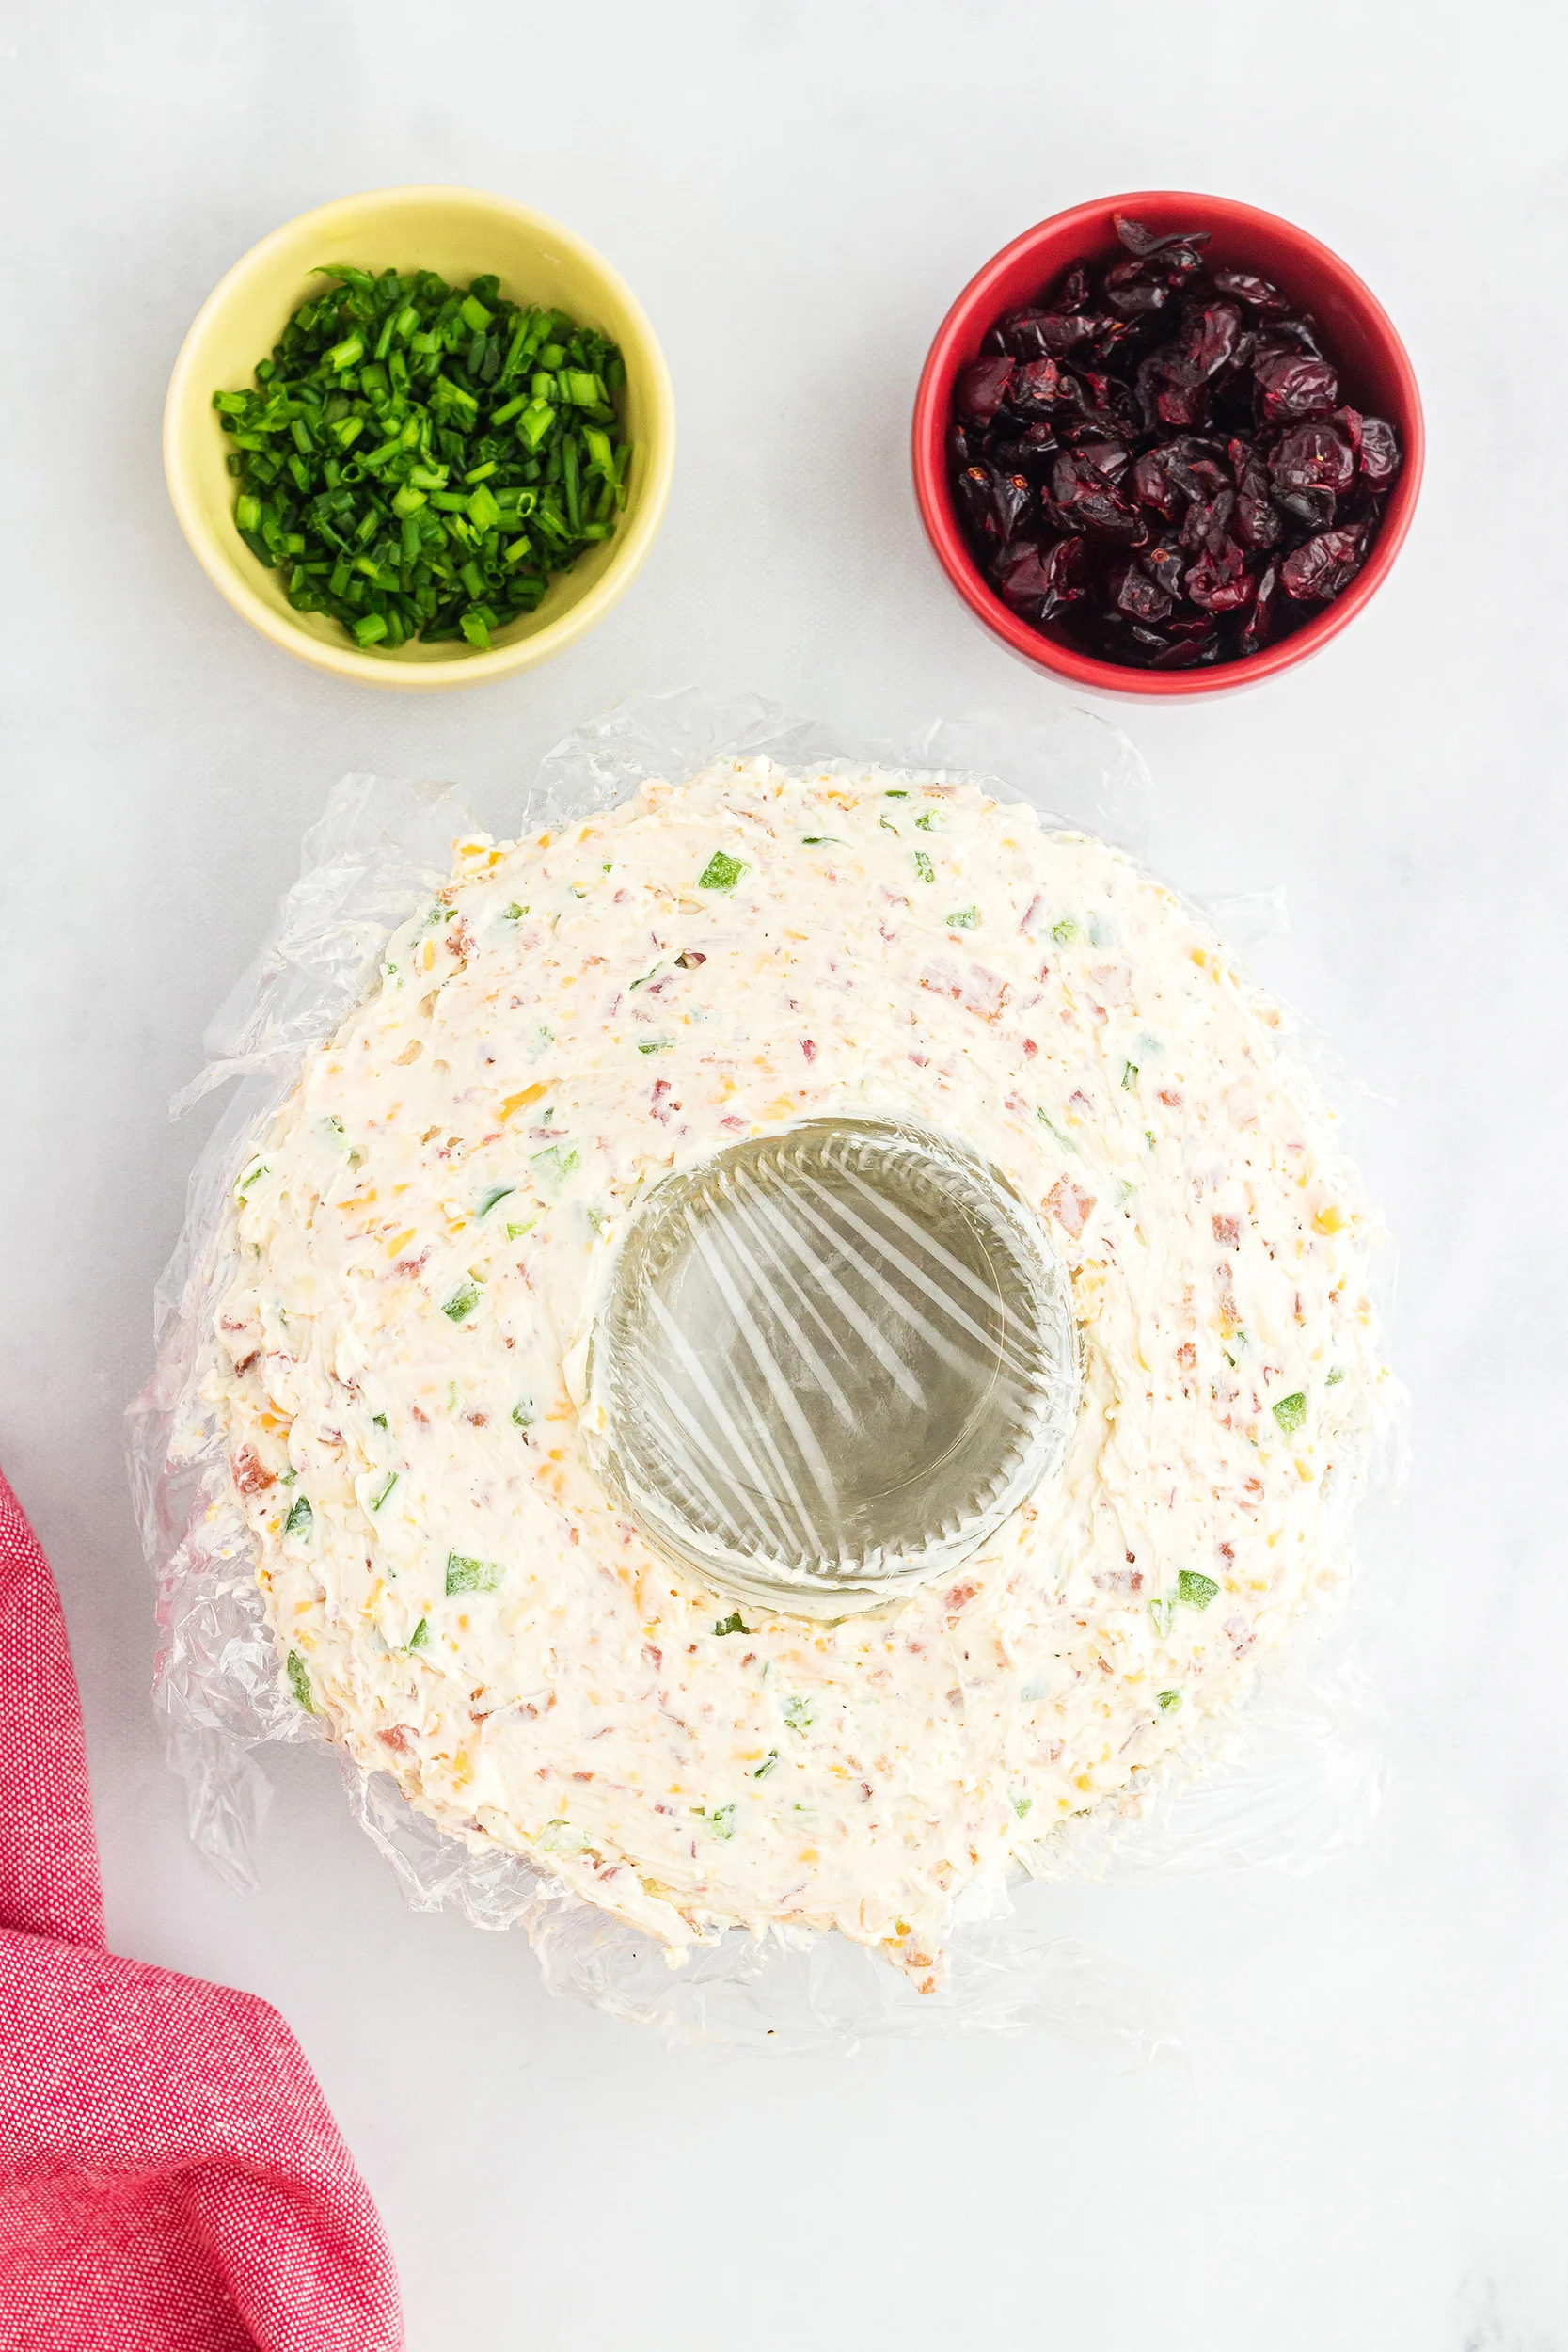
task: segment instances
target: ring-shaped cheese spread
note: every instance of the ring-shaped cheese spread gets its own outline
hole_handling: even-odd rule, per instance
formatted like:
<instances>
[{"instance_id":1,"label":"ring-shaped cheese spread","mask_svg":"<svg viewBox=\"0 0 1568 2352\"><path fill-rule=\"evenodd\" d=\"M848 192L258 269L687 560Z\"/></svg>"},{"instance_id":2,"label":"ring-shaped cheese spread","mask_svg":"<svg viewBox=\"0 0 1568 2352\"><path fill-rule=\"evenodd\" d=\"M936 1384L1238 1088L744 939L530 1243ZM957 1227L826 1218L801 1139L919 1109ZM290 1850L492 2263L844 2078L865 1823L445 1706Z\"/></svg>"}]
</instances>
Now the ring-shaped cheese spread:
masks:
<instances>
[{"instance_id":1,"label":"ring-shaped cheese spread","mask_svg":"<svg viewBox=\"0 0 1568 2352\"><path fill-rule=\"evenodd\" d=\"M650 780L618 808L508 844L461 839L451 882L393 936L365 1001L305 1070L238 1184L208 1395L220 1416L288 1680L365 1770L389 1770L413 1804L473 1848L522 1853L592 1901L677 1950L731 1926L844 1931L932 1984L958 1892L1041 1856L1056 1823L1120 1800L1243 1696L1266 1654L1344 1582L1344 1506L1360 1475L1382 1369L1366 1286L1370 1231L1327 1111L1281 1037L1279 1009L1240 977L1209 928L1118 851L970 786L869 770L789 771L762 759L721 761L684 784ZM654 1552L594 1479L582 1420L594 1313L625 1222L648 1185L738 1138L834 1116L908 1120L963 1138L1036 1210L1072 1281L1084 1397L1065 1465L951 1576L837 1624L735 1605Z\"/></svg>"}]
</instances>

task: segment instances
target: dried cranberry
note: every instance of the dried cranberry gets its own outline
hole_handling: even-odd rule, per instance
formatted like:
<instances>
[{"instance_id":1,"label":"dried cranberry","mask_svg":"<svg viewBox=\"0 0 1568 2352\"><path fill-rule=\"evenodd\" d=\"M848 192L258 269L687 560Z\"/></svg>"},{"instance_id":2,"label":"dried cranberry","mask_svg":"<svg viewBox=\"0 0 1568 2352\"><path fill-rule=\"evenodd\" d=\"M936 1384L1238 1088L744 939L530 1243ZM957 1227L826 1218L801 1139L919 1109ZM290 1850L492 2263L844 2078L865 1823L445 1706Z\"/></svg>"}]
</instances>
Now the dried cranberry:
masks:
<instances>
[{"instance_id":1,"label":"dried cranberry","mask_svg":"<svg viewBox=\"0 0 1568 2352\"><path fill-rule=\"evenodd\" d=\"M991 357L979 358L965 369L958 381L958 405L959 415L982 425L989 425L1007 395L1015 372L1014 361L1008 357Z\"/></svg>"},{"instance_id":2,"label":"dried cranberry","mask_svg":"<svg viewBox=\"0 0 1568 2352\"><path fill-rule=\"evenodd\" d=\"M1132 493L1138 502L1154 510L1169 520L1175 516L1178 507L1178 492L1167 469L1165 453L1158 448L1141 453L1133 462L1132 469Z\"/></svg>"},{"instance_id":3,"label":"dried cranberry","mask_svg":"<svg viewBox=\"0 0 1568 2352\"><path fill-rule=\"evenodd\" d=\"M1365 525L1356 524L1323 532L1310 539L1288 555L1280 568L1281 583L1289 596L1297 600L1329 601L1338 596L1360 569L1366 550Z\"/></svg>"},{"instance_id":4,"label":"dried cranberry","mask_svg":"<svg viewBox=\"0 0 1568 2352\"><path fill-rule=\"evenodd\" d=\"M1350 487L1355 476L1355 455L1348 439L1331 423L1310 423L1294 426L1282 437L1269 458L1269 471L1275 497L1280 506L1300 516L1313 531L1322 531L1334 519L1338 497Z\"/></svg>"},{"instance_id":5,"label":"dried cranberry","mask_svg":"<svg viewBox=\"0 0 1568 2352\"><path fill-rule=\"evenodd\" d=\"M1083 598L1086 592L1086 558L1083 540L1067 536L1043 549L1034 542L1017 541L996 564L993 573L1003 597L1016 610L1033 610L1035 618L1044 620Z\"/></svg>"},{"instance_id":6,"label":"dried cranberry","mask_svg":"<svg viewBox=\"0 0 1568 2352\"><path fill-rule=\"evenodd\" d=\"M1163 235L1148 230L1144 224L1118 213L1113 216L1117 238L1127 251L1141 259L1180 248L1195 248L1207 244L1210 231L1168 232Z\"/></svg>"},{"instance_id":7,"label":"dried cranberry","mask_svg":"<svg viewBox=\"0 0 1568 2352\"><path fill-rule=\"evenodd\" d=\"M1171 532L1140 552L1138 560L1148 573L1173 600L1182 596L1184 577L1190 562L1189 553L1180 547L1180 537Z\"/></svg>"},{"instance_id":8,"label":"dried cranberry","mask_svg":"<svg viewBox=\"0 0 1568 2352\"><path fill-rule=\"evenodd\" d=\"M1257 453L1233 441L1231 447L1237 483L1236 506L1232 529L1241 544L1254 550L1265 549L1277 545L1285 526L1270 497L1268 474Z\"/></svg>"},{"instance_id":9,"label":"dried cranberry","mask_svg":"<svg viewBox=\"0 0 1568 2352\"><path fill-rule=\"evenodd\" d=\"M1083 453L1068 451L1058 455L1052 466L1051 491L1053 509L1067 529L1086 529L1098 534L1134 543L1147 534L1147 528L1133 508L1126 504L1101 472Z\"/></svg>"},{"instance_id":10,"label":"dried cranberry","mask_svg":"<svg viewBox=\"0 0 1568 2352\"><path fill-rule=\"evenodd\" d=\"M1039 323L1048 313L1037 308L1024 308L1003 316L995 329L1001 347L1019 359L1030 359L1050 356L1038 330Z\"/></svg>"},{"instance_id":11,"label":"dried cranberry","mask_svg":"<svg viewBox=\"0 0 1568 2352\"><path fill-rule=\"evenodd\" d=\"M1217 614L1240 610L1253 596L1254 585L1243 550L1232 541L1221 539L1217 546L1207 544L1204 551L1186 572L1184 586L1189 600L1202 611Z\"/></svg>"},{"instance_id":12,"label":"dried cranberry","mask_svg":"<svg viewBox=\"0 0 1568 2352\"><path fill-rule=\"evenodd\" d=\"M1015 368L1008 395L1009 405L1023 416L1033 419L1045 417L1071 397L1055 358L1045 357L1022 363Z\"/></svg>"},{"instance_id":13,"label":"dried cranberry","mask_svg":"<svg viewBox=\"0 0 1568 2352\"><path fill-rule=\"evenodd\" d=\"M1138 561L1129 560L1112 567L1107 579L1112 599L1117 609L1130 617L1147 623L1157 622L1166 617L1172 609L1173 595L1150 577Z\"/></svg>"},{"instance_id":14,"label":"dried cranberry","mask_svg":"<svg viewBox=\"0 0 1568 2352\"><path fill-rule=\"evenodd\" d=\"M1083 309L1088 300L1090 293L1090 279L1086 264L1081 261L1072 265L1056 291L1052 307L1058 312L1071 312Z\"/></svg>"},{"instance_id":15,"label":"dried cranberry","mask_svg":"<svg viewBox=\"0 0 1568 2352\"><path fill-rule=\"evenodd\" d=\"M1392 425L1381 418L1370 415L1362 417L1358 454L1360 478L1365 487L1381 492L1390 485L1400 466L1401 456L1397 436Z\"/></svg>"},{"instance_id":16,"label":"dried cranberry","mask_svg":"<svg viewBox=\"0 0 1568 2352\"><path fill-rule=\"evenodd\" d=\"M1240 300L1265 315L1282 314L1290 309L1289 297L1268 280L1248 271L1216 268L1212 274L1216 291Z\"/></svg>"},{"instance_id":17,"label":"dried cranberry","mask_svg":"<svg viewBox=\"0 0 1568 2352\"><path fill-rule=\"evenodd\" d=\"M1338 399L1338 380L1335 371L1324 361L1298 352L1281 352L1256 359L1253 370L1260 416L1269 422L1323 418L1331 414Z\"/></svg>"}]
</instances>

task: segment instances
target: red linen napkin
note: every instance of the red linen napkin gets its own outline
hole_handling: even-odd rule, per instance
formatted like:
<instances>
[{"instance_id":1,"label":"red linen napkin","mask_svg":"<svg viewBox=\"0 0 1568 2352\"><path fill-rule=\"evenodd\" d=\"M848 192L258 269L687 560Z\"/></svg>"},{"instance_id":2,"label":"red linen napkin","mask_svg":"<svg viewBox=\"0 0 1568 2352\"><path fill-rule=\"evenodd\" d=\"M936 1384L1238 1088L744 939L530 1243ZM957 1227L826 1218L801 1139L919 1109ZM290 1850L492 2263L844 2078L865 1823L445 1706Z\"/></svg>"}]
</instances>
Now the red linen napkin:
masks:
<instances>
[{"instance_id":1,"label":"red linen napkin","mask_svg":"<svg viewBox=\"0 0 1568 2352\"><path fill-rule=\"evenodd\" d=\"M374 2210L293 2036L267 2005L252 1996L111 1955L106 1948L78 1696L52 1574L3 1474L0 1478L0 2352L393 2352L404 2342L395 2277Z\"/></svg>"}]
</instances>

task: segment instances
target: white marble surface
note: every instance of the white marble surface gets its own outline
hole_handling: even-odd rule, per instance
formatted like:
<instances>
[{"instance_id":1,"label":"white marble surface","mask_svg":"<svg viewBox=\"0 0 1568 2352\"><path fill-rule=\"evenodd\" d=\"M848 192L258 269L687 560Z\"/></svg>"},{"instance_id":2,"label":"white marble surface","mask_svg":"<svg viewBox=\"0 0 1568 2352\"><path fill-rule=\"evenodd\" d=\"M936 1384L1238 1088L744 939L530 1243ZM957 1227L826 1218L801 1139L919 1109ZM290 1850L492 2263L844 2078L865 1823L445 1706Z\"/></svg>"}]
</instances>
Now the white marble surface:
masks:
<instances>
[{"instance_id":1,"label":"white marble surface","mask_svg":"<svg viewBox=\"0 0 1568 2352\"><path fill-rule=\"evenodd\" d=\"M86 0L0 21L7 214L4 920L3 1460L55 1561L82 1678L113 1943L265 1994L298 2028L387 2217L418 2352L473 2343L566 2348L1082 2346L1082 2352L1544 2352L1568 2343L1563 1724L1568 1619L1562 1566L1564 1035L1563 545L1562 15L1545 0L1319 5L804 0L415 8L405 0ZM1124 2076L1043 2043L873 2048L854 2062L691 2068L609 2021L546 1997L523 1943L407 1913L319 1756L287 1755L253 1899L228 1895L190 1849L147 1705L153 1628L121 1471L120 1409L148 1367L150 1301L211 1105L172 1130L164 1110L341 771L453 774L499 830L537 752L630 688L752 686L865 732L942 711L1037 712L1055 694L972 628L927 557L905 473L906 414L927 338L971 269L1025 223L1089 195L1159 183L1222 189L1300 219L1361 268L1402 325L1426 392L1433 451L1414 537L1374 608L1315 665L1255 693L1127 717L1157 777L1156 862L1188 888L1288 887L1294 927L1255 960L1333 1040L1366 1088L1364 1157L1402 1249L1393 1347L1415 1395L1413 1481L1380 1563L1395 1597L1376 1639L1399 1762L1373 1837L1319 1876L1239 1875L1055 1898L1065 1928L1167 1974L1188 2033L1189 2065ZM188 557L162 488L157 425L166 371L197 304L237 254L283 218L348 189L420 179L493 185L559 214L611 256L647 302L674 370L682 443L669 523L641 583L590 643L534 677L419 704L335 684L279 656L228 612Z\"/></svg>"}]
</instances>

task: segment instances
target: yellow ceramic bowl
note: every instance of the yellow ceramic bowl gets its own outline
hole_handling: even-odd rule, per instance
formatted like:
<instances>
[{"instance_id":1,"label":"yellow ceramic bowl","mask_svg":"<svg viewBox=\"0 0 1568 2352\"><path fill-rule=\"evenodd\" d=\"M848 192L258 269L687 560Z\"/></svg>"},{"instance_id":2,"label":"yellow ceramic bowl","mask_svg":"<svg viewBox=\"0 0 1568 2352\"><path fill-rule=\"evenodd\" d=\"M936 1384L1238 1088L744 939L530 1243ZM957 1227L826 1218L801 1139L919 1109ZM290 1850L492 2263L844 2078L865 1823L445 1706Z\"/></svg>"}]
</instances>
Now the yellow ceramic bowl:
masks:
<instances>
[{"instance_id":1,"label":"yellow ceramic bowl","mask_svg":"<svg viewBox=\"0 0 1568 2352\"><path fill-rule=\"evenodd\" d=\"M469 685L535 666L581 639L619 598L642 564L664 514L673 463L673 399L667 367L645 313L617 274L588 246L548 217L503 198L461 188L410 187L369 192L310 212L272 233L238 261L204 304L180 350L165 405L164 448L166 481L182 531L208 576L239 612L275 644L323 670L374 685L420 690ZM490 650L413 641L393 651L358 647L329 615L297 613L288 605L278 573L262 567L240 539L232 517L236 485L225 468L229 443L211 403L214 390L251 387L255 364L269 354L292 310L325 282L312 270L344 261L373 270L432 268L455 285L489 272L515 302L549 304L614 339L626 362L625 423L633 446L626 508L615 533L554 580L537 609L498 631Z\"/></svg>"}]
</instances>

